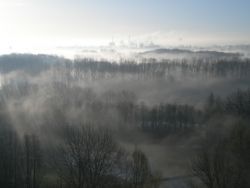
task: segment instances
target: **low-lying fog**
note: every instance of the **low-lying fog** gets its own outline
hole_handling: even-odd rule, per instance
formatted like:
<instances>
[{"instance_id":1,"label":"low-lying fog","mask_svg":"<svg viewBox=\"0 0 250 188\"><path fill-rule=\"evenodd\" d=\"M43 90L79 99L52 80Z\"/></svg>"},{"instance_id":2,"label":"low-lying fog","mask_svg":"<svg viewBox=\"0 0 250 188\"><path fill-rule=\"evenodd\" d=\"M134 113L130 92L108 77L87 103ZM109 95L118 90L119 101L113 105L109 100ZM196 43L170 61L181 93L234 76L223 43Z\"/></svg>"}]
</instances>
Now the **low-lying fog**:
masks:
<instances>
[{"instance_id":1,"label":"low-lying fog","mask_svg":"<svg viewBox=\"0 0 250 188\"><path fill-rule=\"evenodd\" d=\"M163 177L184 176L190 174L190 163L205 131L202 127L206 124L203 120L206 116L206 104L212 92L219 105L228 96L240 89L244 90L249 88L250 74L250 61L237 51L230 48L230 52L212 51L201 49L166 49L162 48L124 49L114 47L86 49L81 47L69 48L59 48L55 53L60 56L25 54L13 54L0 56L0 106L9 119L10 123L21 137L28 133L34 133L39 136L42 144L47 147L52 143L57 142L60 126L67 124L77 125L83 122L90 122L94 125L107 127L113 131L117 141L129 152L138 147L147 155L152 171L160 171Z\"/></svg>"}]
</instances>

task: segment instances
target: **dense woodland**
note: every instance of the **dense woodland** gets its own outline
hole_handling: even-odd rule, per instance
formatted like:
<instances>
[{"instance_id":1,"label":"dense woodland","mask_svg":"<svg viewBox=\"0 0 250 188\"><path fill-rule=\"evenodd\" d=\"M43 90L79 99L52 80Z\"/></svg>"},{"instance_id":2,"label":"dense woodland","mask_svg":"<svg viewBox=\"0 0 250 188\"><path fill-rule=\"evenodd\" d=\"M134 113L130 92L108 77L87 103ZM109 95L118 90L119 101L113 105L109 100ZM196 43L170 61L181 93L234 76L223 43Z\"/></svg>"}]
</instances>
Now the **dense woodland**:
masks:
<instances>
[{"instance_id":1,"label":"dense woodland","mask_svg":"<svg viewBox=\"0 0 250 188\"><path fill-rule=\"evenodd\" d=\"M198 58L190 60L164 60L146 59L141 63L122 60L118 62L98 61L91 59L80 59L70 60L59 57L45 55L14 54L0 56L0 187L13 188L99 188L107 187L146 188L159 188L167 176L191 176L186 182L186 187L228 188L233 187L246 188L250 186L250 86L250 60L238 58L212 60ZM156 160L156 155L164 155L163 158L169 158L173 161L177 160L179 170L172 174L171 163ZM177 147L177 143L181 144L182 150L187 153L183 155L175 151L175 155L168 155L168 148ZM154 153L148 148L151 143L167 150L162 153ZM198 97L202 89L204 97ZM163 165L164 170L156 168Z\"/></svg>"},{"instance_id":2,"label":"dense woodland","mask_svg":"<svg viewBox=\"0 0 250 188\"><path fill-rule=\"evenodd\" d=\"M193 75L201 75L205 77L231 77L242 78L249 77L250 71L249 59L237 57L233 57L224 59L219 58L217 59L202 58L184 59L169 60L145 59L141 60L140 64L136 61L129 61L125 59L121 59L119 63L115 62L110 62L105 60L81 59L70 60L54 56L44 55L35 55L27 54L23 55L15 54L10 55L4 55L0 57L0 71L5 74L17 70L21 70L31 74L35 74L52 68L63 70L68 73L71 79L83 79L91 80L112 78L117 76L122 77L128 75L138 79L157 79L168 78L167 76L180 72L184 77L187 73L187 76Z\"/></svg>"}]
</instances>

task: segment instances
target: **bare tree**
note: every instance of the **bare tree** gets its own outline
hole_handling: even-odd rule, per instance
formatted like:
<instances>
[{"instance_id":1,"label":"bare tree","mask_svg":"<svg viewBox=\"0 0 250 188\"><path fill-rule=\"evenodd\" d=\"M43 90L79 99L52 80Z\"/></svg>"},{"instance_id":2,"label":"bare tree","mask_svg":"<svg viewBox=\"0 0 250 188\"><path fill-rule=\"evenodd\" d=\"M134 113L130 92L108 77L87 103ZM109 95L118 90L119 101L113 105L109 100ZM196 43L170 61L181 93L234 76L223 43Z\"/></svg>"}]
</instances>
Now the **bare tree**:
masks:
<instances>
[{"instance_id":1,"label":"bare tree","mask_svg":"<svg viewBox=\"0 0 250 188\"><path fill-rule=\"evenodd\" d=\"M64 139L59 149L59 155L57 161L59 169L58 174L63 180L65 187L86 188L91 188L106 187L111 183L110 178L115 178L117 170L116 167L116 163L119 157L119 149L112 136L107 130L85 126L78 127L67 126L64 130Z\"/></svg>"},{"instance_id":2,"label":"bare tree","mask_svg":"<svg viewBox=\"0 0 250 188\"><path fill-rule=\"evenodd\" d=\"M250 184L249 178L250 176L249 159L250 155L249 150L250 146L249 133L250 133L249 128L245 128L244 127L242 131L242 125L238 125L227 135L223 136L219 134L215 137L211 136L206 140L206 144L203 144L196 158L194 159L192 168L195 175L203 182L206 187L211 188L236 188L234 187L247 188Z\"/></svg>"},{"instance_id":3,"label":"bare tree","mask_svg":"<svg viewBox=\"0 0 250 188\"><path fill-rule=\"evenodd\" d=\"M41 152L40 143L38 139L35 135L25 135L24 140L24 149L25 169L25 177L26 187L29 188L38 188L41 182L41 175L42 161Z\"/></svg>"},{"instance_id":4,"label":"bare tree","mask_svg":"<svg viewBox=\"0 0 250 188\"><path fill-rule=\"evenodd\" d=\"M132 186L135 188L141 188L145 187L145 186L149 181L149 180L151 177L150 166L149 168L148 160L146 156L141 150L137 149L136 148L132 155L133 162L132 163Z\"/></svg>"}]
</instances>

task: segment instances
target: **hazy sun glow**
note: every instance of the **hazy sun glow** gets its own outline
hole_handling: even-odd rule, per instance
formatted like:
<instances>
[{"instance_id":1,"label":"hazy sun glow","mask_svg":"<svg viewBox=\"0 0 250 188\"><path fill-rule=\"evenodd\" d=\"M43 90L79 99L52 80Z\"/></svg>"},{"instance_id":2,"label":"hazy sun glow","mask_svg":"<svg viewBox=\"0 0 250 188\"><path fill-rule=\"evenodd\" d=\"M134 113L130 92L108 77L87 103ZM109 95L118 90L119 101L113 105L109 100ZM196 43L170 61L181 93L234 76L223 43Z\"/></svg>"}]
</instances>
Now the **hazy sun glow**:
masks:
<instances>
[{"instance_id":1,"label":"hazy sun glow","mask_svg":"<svg viewBox=\"0 0 250 188\"><path fill-rule=\"evenodd\" d=\"M0 0L0 45L1 55L5 52L27 52L63 46L90 46L107 45L112 41L121 44L128 43L132 41L138 43L149 43L151 42L162 45L194 45L245 44L250 43L250 21L248 16L248 12L250 7L250 2L246 0L233 1L233 0L210 1L186 0L178 0L174 1L166 0L140 0L136 1L130 0L125 1L119 0L32 0Z\"/></svg>"}]
</instances>

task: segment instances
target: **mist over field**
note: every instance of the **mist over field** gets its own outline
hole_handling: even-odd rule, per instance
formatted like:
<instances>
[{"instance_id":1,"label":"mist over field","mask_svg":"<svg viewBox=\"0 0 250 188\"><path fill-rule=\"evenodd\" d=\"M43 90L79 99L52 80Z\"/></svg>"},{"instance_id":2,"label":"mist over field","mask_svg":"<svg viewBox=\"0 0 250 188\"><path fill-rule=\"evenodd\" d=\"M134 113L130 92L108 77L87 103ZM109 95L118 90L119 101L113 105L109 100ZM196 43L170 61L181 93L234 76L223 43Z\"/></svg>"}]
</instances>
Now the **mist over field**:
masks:
<instances>
[{"instance_id":1,"label":"mist over field","mask_svg":"<svg viewBox=\"0 0 250 188\"><path fill-rule=\"evenodd\" d=\"M41 0L0 0L0 188L229 188L250 188L250 43L249 36L250 30L249 13L250 3L244 0L234 1L228 0L214 1L181 0L172 1L166 0L146 1L92 0L53 1Z\"/></svg>"},{"instance_id":2,"label":"mist over field","mask_svg":"<svg viewBox=\"0 0 250 188\"><path fill-rule=\"evenodd\" d=\"M61 135L66 127L77 128L84 126L110 130L115 140L126 152L130 153L137 148L145 152L152 174L161 174L162 178L169 177L190 176L190 162L195 156L205 132L213 128L214 123L224 125L228 118L237 122L242 112L228 116L227 106L231 95L238 92L249 92L250 67L249 59L243 58L238 54L205 51L205 57L198 57L174 59L161 59L144 58L144 62L139 62L123 59L119 62L105 60L85 59L79 58L72 60L61 57L48 55L16 54L4 55L0 56L1 78L1 118L3 122L8 122L10 128L21 140L29 135L36 136L44 153L42 154L44 163L50 163L49 150L60 146L64 139ZM43 184L48 181L46 174L43 170ZM183 53L183 50L174 50L175 53ZM184 51L193 55L198 52ZM221 113L221 118L216 116ZM163 50L168 52L173 50Z\"/></svg>"}]
</instances>

